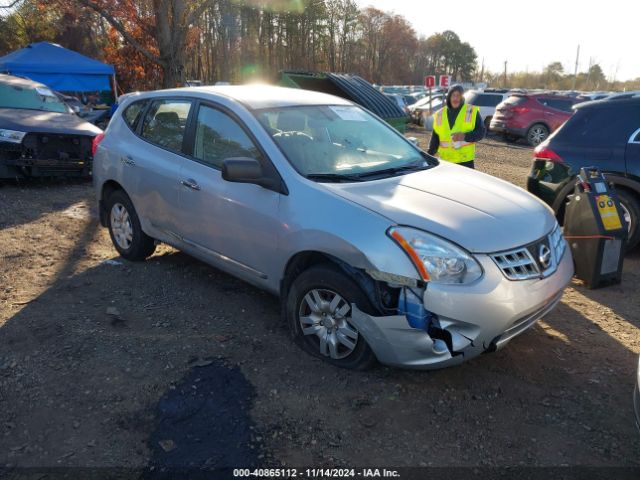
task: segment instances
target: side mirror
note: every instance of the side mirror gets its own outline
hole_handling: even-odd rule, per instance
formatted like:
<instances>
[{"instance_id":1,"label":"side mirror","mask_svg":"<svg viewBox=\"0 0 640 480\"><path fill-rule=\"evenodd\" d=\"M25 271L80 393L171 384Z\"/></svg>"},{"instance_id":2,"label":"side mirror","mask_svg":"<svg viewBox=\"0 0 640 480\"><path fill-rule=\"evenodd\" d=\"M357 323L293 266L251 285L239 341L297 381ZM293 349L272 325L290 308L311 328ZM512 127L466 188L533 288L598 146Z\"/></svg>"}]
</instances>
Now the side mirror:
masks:
<instances>
[{"instance_id":1,"label":"side mirror","mask_svg":"<svg viewBox=\"0 0 640 480\"><path fill-rule=\"evenodd\" d=\"M279 178L275 178L271 175L266 175L259 161L255 159L246 157L234 157L223 160L222 169L222 178L227 181L238 183L249 183L259 185L265 188L279 192L281 191L281 187Z\"/></svg>"}]
</instances>

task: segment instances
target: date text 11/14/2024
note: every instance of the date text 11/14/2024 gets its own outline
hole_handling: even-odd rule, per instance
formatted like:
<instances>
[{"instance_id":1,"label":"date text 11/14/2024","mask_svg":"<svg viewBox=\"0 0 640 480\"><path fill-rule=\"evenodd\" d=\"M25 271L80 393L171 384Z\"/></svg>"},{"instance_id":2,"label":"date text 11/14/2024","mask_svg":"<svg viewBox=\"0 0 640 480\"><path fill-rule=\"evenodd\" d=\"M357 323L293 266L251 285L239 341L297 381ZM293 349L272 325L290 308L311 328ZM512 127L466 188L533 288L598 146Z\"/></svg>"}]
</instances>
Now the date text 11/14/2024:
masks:
<instances>
[{"instance_id":1,"label":"date text 11/14/2024","mask_svg":"<svg viewBox=\"0 0 640 480\"><path fill-rule=\"evenodd\" d=\"M370 468L355 469L345 468L307 468L303 469L291 468L267 468L263 469L233 469L233 475L236 479L245 477L254 478L293 478L308 479L341 478L399 478L400 474L395 470L388 469Z\"/></svg>"}]
</instances>

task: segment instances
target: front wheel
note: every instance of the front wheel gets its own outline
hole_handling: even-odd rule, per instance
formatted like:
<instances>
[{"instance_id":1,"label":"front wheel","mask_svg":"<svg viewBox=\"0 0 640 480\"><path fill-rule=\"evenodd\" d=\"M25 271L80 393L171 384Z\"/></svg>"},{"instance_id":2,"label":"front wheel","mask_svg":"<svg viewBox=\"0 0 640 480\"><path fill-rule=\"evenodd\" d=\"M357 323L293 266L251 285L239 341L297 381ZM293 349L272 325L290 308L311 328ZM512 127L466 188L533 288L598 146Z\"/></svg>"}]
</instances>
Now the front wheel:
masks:
<instances>
[{"instance_id":1,"label":"front wheel","mask_svg":"<svg viewBox=\"0 0 640 480\"><path fill-rule=\"evenodd\" d=\"M130 199L124 191L120 190L115 190L108 198L106 202L108 228L112 242L119 254L123 257L129 260L136 261L143 260L152 254L155 249L155 244L154 239L145 234L142 230L138 216Z\"/></svg>"},{"instance_id":2,"label":"front wheel","mask_svg":"<svg viewBox=\"0 0 640 480\"><path fill-rule=\"evenodd\" d=\"M372 314L373 309L367 297L353 280L336 266L327 264L314 266L300 274L294 281L289 290L285 306L288 323L296 342L308 353L336 366L356 370L366 370L376 363L375 355L352 320L352 304L356 304L359 310Z\"/></svg>"},{"instance_id":3,"label":"front wheel","mask_svg":"<svg viewBox=\"0 0 640 480\"><path fill-rule=\"evenodd\" d=\"M529 144L534 147L538 146L541 143L548 137L549 133L549 129L545 125L541 124L536 124L531 126L527 132L527 140Z\"/></svg>"}]
</instances>

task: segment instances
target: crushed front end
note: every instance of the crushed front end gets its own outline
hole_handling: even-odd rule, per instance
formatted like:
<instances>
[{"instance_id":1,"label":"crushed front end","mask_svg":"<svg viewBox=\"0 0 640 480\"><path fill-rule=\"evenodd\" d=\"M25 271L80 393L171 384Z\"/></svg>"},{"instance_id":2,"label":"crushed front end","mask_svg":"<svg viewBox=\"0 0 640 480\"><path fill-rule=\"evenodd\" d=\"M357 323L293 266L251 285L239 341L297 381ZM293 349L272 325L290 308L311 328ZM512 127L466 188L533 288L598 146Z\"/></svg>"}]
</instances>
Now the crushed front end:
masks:
<instances>
[{"instance_id":1,"label":"crushed front end","mask_svg":"<svg viewBox=\"0 0 640 480\"><path fill-rule=\"evenodd\" d=\"M387 282L394 292L395 312L385 307L386 316L374 316L366 314L353 305L353 322L366 339L381 363L406 368L429 369L440 368L458 364L484 353L498 350L511 340L528 329L553 309L561 299L563 292L573 275L573 259L557 228L550 235L534 243L512 251L474 255L483 270L482 278L468 285L442 284L423 282L402 285ZM535 269L520 258L533 247L543 245L559 246L552 255L551 265L546 269ZM373 272L378 281L385 275ZM513 262L505 265L505 258Z\"/></svg>"},{"instance_id":2,"label":"crushed front end","mask_svg":"<svg viewBox=\"0 0 640 480\"><path fill-rule=\"evenodd\" d=\"M82 177L91 175L92 159L91 149L93 137L88 135L36 133L27 133L20 143L0 140L0 178L17 178L63 176L78 176Z\"/></svg>"}]
</instances>

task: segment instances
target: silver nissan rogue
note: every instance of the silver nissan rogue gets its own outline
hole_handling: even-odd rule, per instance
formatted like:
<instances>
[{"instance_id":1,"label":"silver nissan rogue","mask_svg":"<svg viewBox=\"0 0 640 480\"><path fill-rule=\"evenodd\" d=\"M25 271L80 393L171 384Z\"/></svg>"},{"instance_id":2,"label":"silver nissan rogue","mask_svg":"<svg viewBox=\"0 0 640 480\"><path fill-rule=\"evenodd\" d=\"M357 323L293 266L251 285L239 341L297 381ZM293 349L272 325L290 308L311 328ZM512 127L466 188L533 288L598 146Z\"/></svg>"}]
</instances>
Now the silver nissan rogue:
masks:
<instances>
[{"instance_id":1,"label":"silver nissan rogue","mask_svg":"<svg viewBox=\"0 0 640 480\"><path fill-rule=\"evenodd\" d=\"M375 363L414 368L437 368L456 364L501 347L554 308L573 274L572 257L551 210L525 191L497 178L432 158L372 113L342 98L316 92L265 86L228 86L187 88L126 95L104 134L95 140L94 180L102 225L108 227L115 249L127 260L142 260L151 255L158 241L171 245L282 298L283 315L296 341L305 351L338 366L361 370Z\"/></svg>"}]
</instances>

